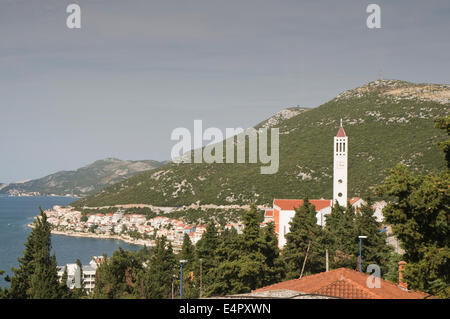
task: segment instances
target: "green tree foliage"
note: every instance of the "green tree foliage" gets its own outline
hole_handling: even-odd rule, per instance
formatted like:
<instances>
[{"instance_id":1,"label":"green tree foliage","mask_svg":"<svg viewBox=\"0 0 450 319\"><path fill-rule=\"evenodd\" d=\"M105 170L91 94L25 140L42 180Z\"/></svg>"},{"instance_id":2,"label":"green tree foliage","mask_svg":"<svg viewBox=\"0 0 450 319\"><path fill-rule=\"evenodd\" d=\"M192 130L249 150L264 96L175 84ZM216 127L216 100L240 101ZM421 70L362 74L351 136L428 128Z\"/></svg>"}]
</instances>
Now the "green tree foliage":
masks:
<instances>
[{"instance_id":1,"label":"green tree foliage","mask_svg":"<svg viewBox=\"0 0 450 319\"><path fill-rule=\"evenodd\" d=\"M329 265L330 269L344 267L356 270L359 270L359 240L358 236L367 236L367 238L362 240L361 263L363 272L369 264L375 264L381 267L381 274L386 274L391 271L397 271L398 266L389 261L393 258L393 249L386 242L386 232L381 232L382 224L377 221L372 207L372 203L369 198L366 205L363 205L356 210L348 203L346 208L336 205L332 208L332 213L326 217L326 225L323 232L322 241L324 249L328 249L329 255Z\"/></svg>"},{"instance_id":2,"label":"green tree foliage","mask_svg":"<svg viewBox=\"0 0 450 319\"><path fill-rule=\"evenodd\" d=\"M177 260L184 260L188 261L183 265L183 298L198 298L200 293L199 286L199 262L196 254L195 247L192 243L188 234L185 233L182 246L181 251L177 256Z\"/></svg>"},{"instance_id":3,"label":"green tree foliage","mask_svg":"<svg viewBox=\"0 0 450 319\"><path fill-rule=\"evenodd\" d=\"M435 128L438 128L442 130L446 131L447 135L450 135L450 116L446 116L448 117L442 117L435 120ZM447 169L450 169L450 139L446 140L438 143L439 148L440 147L444 154L447 165Z\"/></svg>"},{"instance_id":4,"label":"green tree foliage","mask_svg":"<svg viewBox=\"0 0 450 319\"><path fill-rule=\"evenodd\" d=\"M279 252L276 243L276 239L273 225L269 225L263 232L259 224L259 217L255 204L243 216L244 227L243 234L241 235L224 231L219 238L219 244L217 248L214 252L215 256L215 266L208 274L210 278L214 278L207 290L207 295L220 295L242 293L251 291L253 289L278 281L281 277L279 257Z\"/></svg>"},{"instance_id":5,"label":"green tree foliage","mask_svg":"<svg viewBox=\"0 0 450 319\"><path fill-rule=\"evenodd\" d=\"M0 299L8 299L8 292L7 288L0 288ZM0 270L0 276L3 276L5 272L4 270ZM5 281L8 281L8 278L4 278Z\"/></svg>"},{"instance_id":6,"label":"green tree foliage","mask_svg":"<svg viewBox=\"0 0 450 319\"><path fill-rule=\"evenodd\" d=\"M9 292L10 297L23 299L28 298L47 299L63 297L57 275L56 255L51 255L51 228L44 213L41 208L41 213L35 221L34 226L25 244L25 249L21 258L19 258L19 269L12 268L13 274L11 278L11 286Z\"/></svg>"},{"instance_id":7,"label":"green tree foliage","mask_svg":"<svg viewBox=\"0 0 450 319\"><path fill-rule=\"evenodd\" d=\"M286 275L288 279L297 278L300 276L305 258L308 252L307 261L305 265L304 274L320 272L324 267L324 250L322 247L320 237L321 229L317 222L315 208L306 198L301 208L295 210L295 214L289 225L290 226L289 233L286 234L286 244L283 249L283 259L286 264Z\"/></svg>"},{"instance_id":8,"label":"green tree foliage","mask_svg":"<svg viewBox=\"0 0 450 319\"><path fill-rule=\"evenodd\" d=\"M202 259L203 269L206 274L214 265L214 261L215 251L218 246L219 242L217 230L213 222L211 222L207 225L205 233L202 236L202 237L198 242L196 246L198 255L198 257Z\"/></svg>"},{"instance_id":9,"label":"green tree foliage","mask_svg":"<svg viewBox=\"0 0 450 319\"><path fill-rule=\"evenodd\" d=\"M67 268L65 265L64 270L60 284L61 298L65 299L69 299L73 297L72 292L68 286L67 284L68 282L68 275Z\"/></svg>"},{"instance_id":10,"label":"green tree foliage","mask_svg":"<svg viewBox=\"0 0 450 319\"><path fill-rule=\"evenodd\" d=\"M358 241L358 233L355 227L355 214L353 208L348 204L348 210L336 203L333 207L331 214L326 216L326 225L324 229L324 235L322 241L325 249L328 249L329 255L329 265L330 269L344 267L353 269L357 269Z\"/></svg>"},{"instance_id":11,"label":"green tree foliage","mask_svg":"<svg viewBox=\"0 0 450 319\"><path fill-rule=\"evenodd\" d=\"M177 264L172 247L165 237L161 237L156 240L156 245L150 252L150 257L146 262L145 260L146 267L140 270L140 271L137 275L137 284L135 287L135 292L139 298L148 298L152 299L171 298L172 284L176 279L176 275L178 272Z\"/></svg>"},{"instance_id":12,"label":"green tree foliage","mask_svg":"<svg viewBox=\"0 0 450 319\"><path fill-rule=\"evenodd\" d=\"M393 252L393 247L386 244L387 238L386 232L382 232L382 224L376 220L370 199L368 200L367 205L362 205L358 210L355 216L355 224L357 236L367 236L367 239L363 239L362 242L361 258L362 270L367 269L368 264L375 264L381 267L381 274L386 274L390 271L398 272L398 265L390 263Z\"/></svg>"},{"instance_id":13,"label":"green tree foliage","mask_svg":"<svg viewBox=\"0 0 450 319\"><path fill-rule=\"evenodd\" d=\"M378 193L395 198L395 200L388 204L383 211L386 222L392 225L393 231L399 239L405 251L404 258L408 264L406 268L405 275L409 288L416 289L447 298L450 296L450 210L449 206L450 184L450 169L439 172L420 175L409 170L404 166L399 164L391 170L389 176L382 185L377 188ZM437 120L436 126L446 130L449 134L449 117ZM448 146L449 140L440 144L445 153L448 168Z\"/></svg>"},{"instance_id":14,"label":"green tree foliage","mask_svg":"<svg viewBox=\"0 0 450 319\"><path fill-rule=\"evenodd\" d=\"M109 260L105 255L96 272L95 287L93 293L93 298L110 299L116 299L134 297L135 295L136 274L143 269L143 265L141 261L134 252L126 251L119 247L113 254Z\"/></svg>"}]
</instances>

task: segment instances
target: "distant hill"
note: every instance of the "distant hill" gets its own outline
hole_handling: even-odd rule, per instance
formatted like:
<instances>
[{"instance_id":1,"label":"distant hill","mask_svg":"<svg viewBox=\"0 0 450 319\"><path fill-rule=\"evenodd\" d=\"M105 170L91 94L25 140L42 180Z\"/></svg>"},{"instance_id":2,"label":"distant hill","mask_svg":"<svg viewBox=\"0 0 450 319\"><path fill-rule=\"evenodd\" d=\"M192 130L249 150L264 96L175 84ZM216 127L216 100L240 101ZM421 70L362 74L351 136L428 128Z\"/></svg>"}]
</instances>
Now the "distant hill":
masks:
<instances>
[{"instance_id":1,"label":"distant hill","mask_svg":"<svg viewBox=\"0 0 450 319\"><path fill-rule=\"evenodd\" d=\"M74 171L61 171L38 179L8 184L0 184L0 194L21 195L68 195L83 196L97 192L103 188L124 180L137 174L162 166L162 162L149 160L137 161L133 161L121 160L113 158L108 158L103 160L99 160L91 164Z\"/></svg>"},{"instance_id":2,"label":"distant hill","mask_svg":"<svg viewBox=\"0 0 450 319\"><path fill-rule=\"evenodd\" d=\"M311 198L332 198L333 150L333 137L337 133L340 117L349 138L349 196L365 195L386 177L388 169L401 162L416 170L423 172L444 168L444 158L435 144L447 137L444 133L433 127L435 117L448 115L450 108L450 85L428 84L418 84L394 80L377 80L355 89L346 91L321 106L311 109L292 108L284 110L255 127L278 127L280 131L280 167L278 173L271 175L260 175L260 164L176 164L170 162L155 170L141 174L107 188L73 204L77 206L85 205L91 207L120 204L149 204L161 206L187 205L198 202L202 204L242 204L252 202L260 204L270 204L274 198L302 198L307 195Z\"/></svg>"}]
</instances>

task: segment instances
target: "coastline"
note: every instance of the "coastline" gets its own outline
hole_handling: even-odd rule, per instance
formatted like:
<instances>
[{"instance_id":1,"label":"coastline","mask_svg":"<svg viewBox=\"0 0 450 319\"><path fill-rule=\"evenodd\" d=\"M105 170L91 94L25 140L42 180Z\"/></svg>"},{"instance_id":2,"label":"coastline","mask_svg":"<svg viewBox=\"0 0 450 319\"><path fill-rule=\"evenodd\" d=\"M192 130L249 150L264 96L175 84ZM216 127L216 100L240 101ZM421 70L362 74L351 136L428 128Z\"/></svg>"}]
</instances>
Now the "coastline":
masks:
<instances>
[{"instance_id":1,"label":"coastline","mask_svg":"<svg viewBox=\"0 0 450 319\"><path fill-rule=\"evenodd\" d=\"M154 240L148 240L128 238L125 238L119 235L96 234L94 233L87 233L68 231L63 231L51 229L51 234L60 235L71 237L89 238L100 239L108 239L119 240L129 244L143 246L151 247L155 246ZM31 223L26 226L33 229L34 225Z\"/></svg>"}]
</instances>

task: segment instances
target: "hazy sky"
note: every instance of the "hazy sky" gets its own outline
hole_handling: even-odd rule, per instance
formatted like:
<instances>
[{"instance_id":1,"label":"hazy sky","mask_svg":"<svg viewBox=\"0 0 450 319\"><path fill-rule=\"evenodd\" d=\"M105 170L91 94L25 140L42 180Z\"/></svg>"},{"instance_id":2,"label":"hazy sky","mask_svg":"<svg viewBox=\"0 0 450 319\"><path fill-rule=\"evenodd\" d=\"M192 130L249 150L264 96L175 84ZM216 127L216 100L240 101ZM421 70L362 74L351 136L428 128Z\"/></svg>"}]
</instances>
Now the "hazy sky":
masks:
<instances>
[{"instance_id":1,"label":"hazy sky","mask_svg":"<svg viewBox=\"0 0 450 319\"><path fill-rule=\"evenodd\" d=\"M383 77L419 82L450 83L450 1L381 1L219 0L158 0L138 0L120 1L108 0L50 1L0 0L0 183L40 177L61 170L75 169L98 159L113 157L124 159L168 159L174 142L170 140L171 131L178 126L193 128L193 119L202 119L204 127L251 127L284 108L298 105L312 107L320 105L343 91L376 79L381 71ZM78 3L82 10L82 29L72 31L66 27L66 6L73 2ZM381 6L382 29L367 29L366 24L366 6L374 2Z\"/></svg>"}]
</instances>

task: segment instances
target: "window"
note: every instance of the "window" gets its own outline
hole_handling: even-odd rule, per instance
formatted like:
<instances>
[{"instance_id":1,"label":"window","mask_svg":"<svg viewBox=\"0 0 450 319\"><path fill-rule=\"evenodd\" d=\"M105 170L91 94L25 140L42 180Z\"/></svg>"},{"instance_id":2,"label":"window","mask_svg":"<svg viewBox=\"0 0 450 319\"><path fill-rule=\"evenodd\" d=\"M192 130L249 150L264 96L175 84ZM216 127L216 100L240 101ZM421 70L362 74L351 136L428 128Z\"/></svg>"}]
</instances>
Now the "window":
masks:
<instances>
[{"instance_id":1,"label":"window","mask_svg":"<svg viewBox=\"0 0 450 319\"><path fill-rule=\"evenodd\" d=\"M338 183L342 184L342 182L343 182L341 178L340 180L339 178Z\"/></svg>"},{"instance_id":2,"label":"window","mask_svg":"<svg viewBox=\"0 0 450 319\"><path fill-rule=\"evenodd\" d=\"M340 192L339 194L338 192L338 197L342 197L343 194Z\"/></svg>"},{"instance_id":3,"label":"window","mask_svg":"<svg viewBox=\"0 0 450 319\"><path fill-rule=\"evenodd\" d=\"M345 152L345 141L343 144L343 152Z\"/></svg>"},{"instance_id":4,"label":"window","mask_svg":"<svg viewBox=\"0 0 450 319\"><path fill-rule=\"evenodd\" d=\"M283 235L287 234L286 233L286 226L283 226Z\"/></svg>"}]
</instances>

